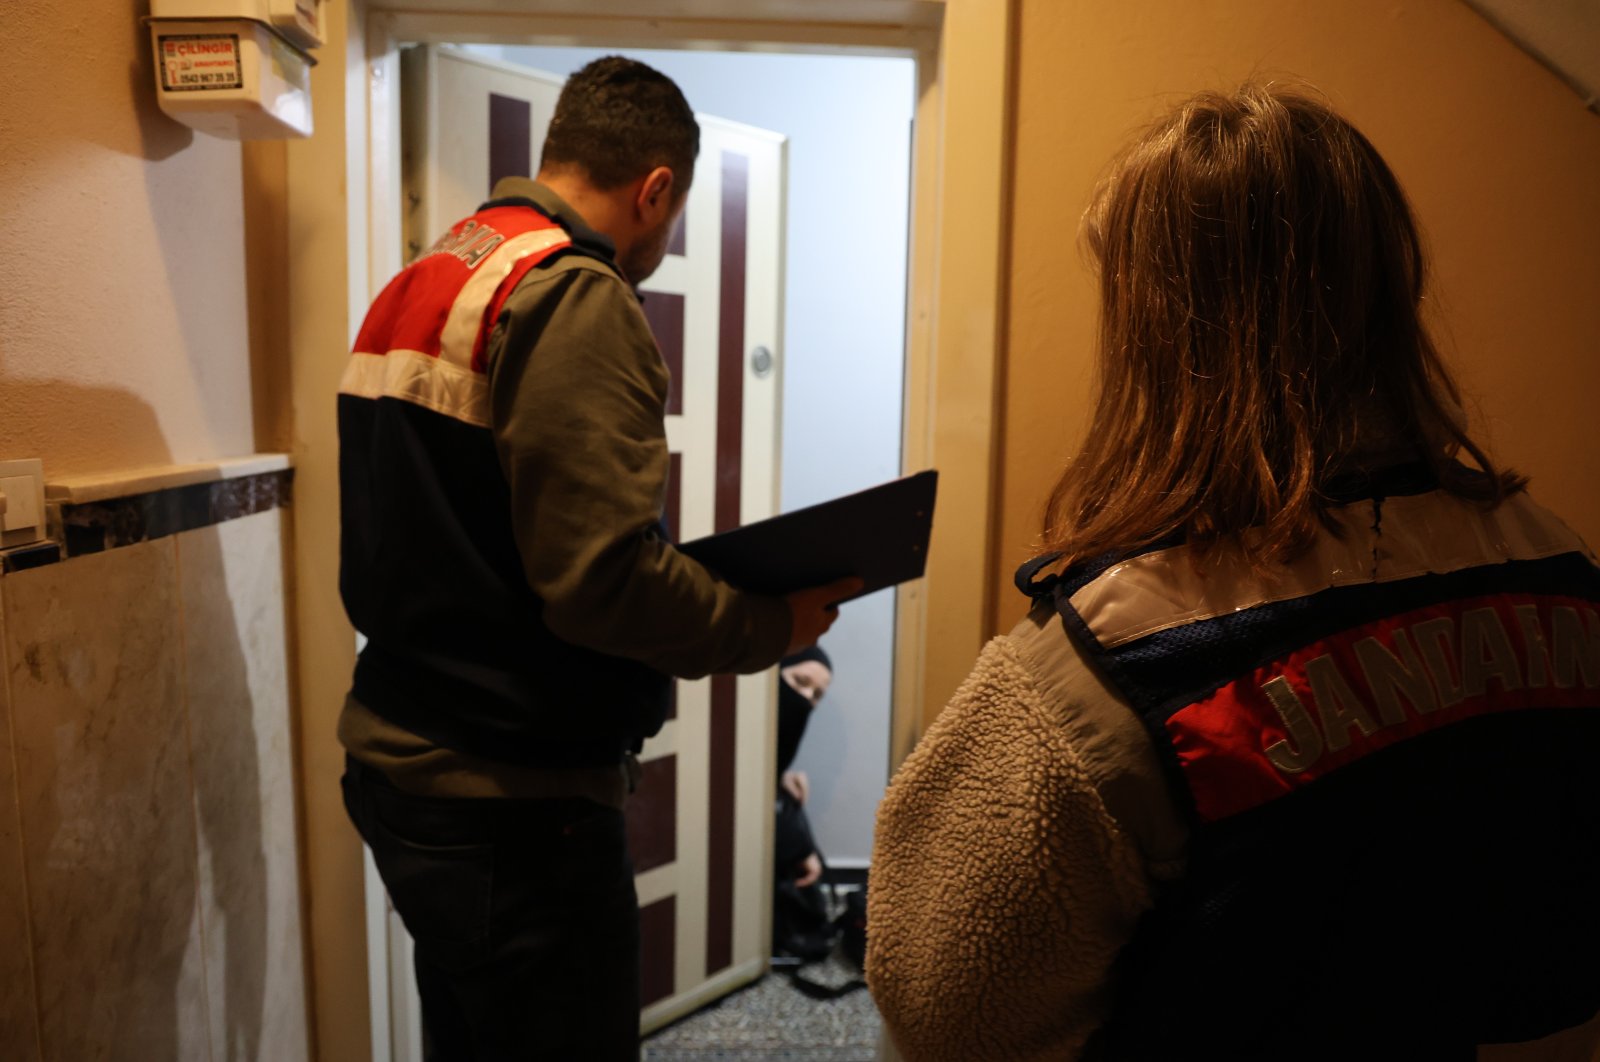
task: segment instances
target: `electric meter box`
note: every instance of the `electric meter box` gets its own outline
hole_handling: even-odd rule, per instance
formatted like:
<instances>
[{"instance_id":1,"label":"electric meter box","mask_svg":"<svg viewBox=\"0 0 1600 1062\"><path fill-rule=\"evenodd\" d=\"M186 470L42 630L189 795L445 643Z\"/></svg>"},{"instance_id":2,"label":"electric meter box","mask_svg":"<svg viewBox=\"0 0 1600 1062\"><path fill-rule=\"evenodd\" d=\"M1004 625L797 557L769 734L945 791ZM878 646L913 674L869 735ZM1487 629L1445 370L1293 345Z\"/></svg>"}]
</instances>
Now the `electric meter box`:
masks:
<instances>
[{"instance_id":1,"label":"electric meter box","mask_svg":"<svg viewBox=\"0 0 1600 1062\"><path fill-rule=\"evenodd\" d=\"M307 51L324 45L324 12L326 0L151 0L150 18L156 19L210 20L215 19L247 19L258 22L273 29L302 51Z\"/></svg>"},{"instance_id":2,"label":"electric meter box","mask_svg":"<svg viewBox=\"0 0 1600 1062\"><path fill-rule=\"evenodd\" d=\"M200 131L227 139L277 139L309 136L312 130L310 56L265 22L247 18L175 18L153 13L148 21L154 52L159 107L169 116ZM155 11L169 7L157 1Z\"/></svg>"},{"instance_id":3,"label":"electric meter box","mask_svg":"<svg viewBox=\"0 0 1600 1062\"><path fill-rule=\"evenodd\" d=\"M266 139L310 136L312 128L310 69L316 64L309 52L325 43L325 0L151 0L151 14L146 20L151 30L159 106L171 117L207 134L232 139Z\"/></svg>"}]
</instances>

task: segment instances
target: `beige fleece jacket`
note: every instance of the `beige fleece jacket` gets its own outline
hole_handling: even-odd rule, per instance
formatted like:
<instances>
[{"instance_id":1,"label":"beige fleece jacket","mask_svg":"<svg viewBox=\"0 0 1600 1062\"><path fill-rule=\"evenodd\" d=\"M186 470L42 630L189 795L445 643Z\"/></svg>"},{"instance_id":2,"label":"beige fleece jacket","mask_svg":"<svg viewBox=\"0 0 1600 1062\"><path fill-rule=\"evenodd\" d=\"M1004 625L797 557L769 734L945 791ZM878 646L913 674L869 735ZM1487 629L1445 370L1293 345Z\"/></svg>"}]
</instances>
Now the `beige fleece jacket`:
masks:
<instances>
[{"instance_id":1,"label":"beige fleece jacket","mask_svg":"<svg viewBox=\"0 0 1600 1062\"><path fill-rule=\"evenodd\" d=\"M888 1029L905 1058L914 1062L1073 1059L1104 1015L1108 969L1150 904L1155 881L1179 874L1185 835L1143 725L1088 665L1053 613L1044 608L985 648L972 673L894 777L878 813L868 916L868 981Z\"/></svg>"},{"instance_id":2,"label":"beige fleece jacket","mask_svg":"<svg viewBox=\"0 0 1600 1062\"><path fill-rule=\"evenodd\" d=\"M1075 1059L1107 1011L1107 971L1150 902L1157 883L1180 875L1187 836L1142 723L1086 660L1047 606L986 647L968 678L894 777L878 812L868 911L867 978L887 1029L906 1062L1025 1062ZM1599 1016L1586 1024L1532 1043L1480 1047L1479 1062L1600 1062Z\"/></svg>"}]
</instances>

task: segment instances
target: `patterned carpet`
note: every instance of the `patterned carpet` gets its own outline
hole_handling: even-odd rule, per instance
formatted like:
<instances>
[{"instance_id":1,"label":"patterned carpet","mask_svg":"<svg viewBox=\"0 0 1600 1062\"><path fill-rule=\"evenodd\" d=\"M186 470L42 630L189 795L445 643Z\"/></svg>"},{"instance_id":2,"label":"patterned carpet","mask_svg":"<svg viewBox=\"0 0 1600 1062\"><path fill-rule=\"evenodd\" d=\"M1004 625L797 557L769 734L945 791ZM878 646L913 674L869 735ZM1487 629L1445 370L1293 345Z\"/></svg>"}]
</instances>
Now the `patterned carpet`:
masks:
<instances>
[{"instance_id":1,"label":"patterned carpet","mask_svg":"<svg viewBox=\"0 0 1600 1062\"><path fill-rule=\"evenodd\" d=\"M795 988L787 974L775 971L752 985L655 1033L644 1041L643 1062L875 1062L881 1022L868 992L863 988L833 1000L815 1000ZM829 985L843 985L861 974L838 957L805 967L805 975L813 981Z\"/></svg>"}]
</instances>

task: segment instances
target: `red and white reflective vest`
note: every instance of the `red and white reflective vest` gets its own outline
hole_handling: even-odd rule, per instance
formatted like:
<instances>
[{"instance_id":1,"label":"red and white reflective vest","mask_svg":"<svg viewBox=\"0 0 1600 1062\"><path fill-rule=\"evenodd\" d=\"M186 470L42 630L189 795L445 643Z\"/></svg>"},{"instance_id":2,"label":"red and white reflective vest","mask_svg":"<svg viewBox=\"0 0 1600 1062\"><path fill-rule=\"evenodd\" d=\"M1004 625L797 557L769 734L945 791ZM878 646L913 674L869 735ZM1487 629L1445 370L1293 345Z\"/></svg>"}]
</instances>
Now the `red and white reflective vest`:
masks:
<instances>
[{"instance_id":1,"label":"red and white reflective vest","mask_svg":"<svg viewBox=\"0 0 1600 1062\"><path fill-rule=\"evenodd\" d=\"M384 287L360 329L339 393L369 398L396 397L475 426L489 427L485 348L489 334L508 296L527 272L573 243L565 230L538 211L521 206L491 206L458 223Z\"/></svg>"},{"instance_id":2,"label":"red and white reflective vest","mask_svg":"<svg viewBox=\"0 0 1600 1062\"><path fill-rule=\"evenodd\" d=\"M528 585L515 535L509 485L501 465L491 418L491 338L513 292L528 273L560 254L581 254L614 268L604 248L572 235L531 199L496 199L458 224L390 282L377 298L359 332L340 387L341 594L349 617L368 640L356 665L352 693L364 707L442 747L540 768L613 765L662 724L671 689L668 677L640 663L563 642L543 622L543 604Z\"/></svg>"}]
</instances>

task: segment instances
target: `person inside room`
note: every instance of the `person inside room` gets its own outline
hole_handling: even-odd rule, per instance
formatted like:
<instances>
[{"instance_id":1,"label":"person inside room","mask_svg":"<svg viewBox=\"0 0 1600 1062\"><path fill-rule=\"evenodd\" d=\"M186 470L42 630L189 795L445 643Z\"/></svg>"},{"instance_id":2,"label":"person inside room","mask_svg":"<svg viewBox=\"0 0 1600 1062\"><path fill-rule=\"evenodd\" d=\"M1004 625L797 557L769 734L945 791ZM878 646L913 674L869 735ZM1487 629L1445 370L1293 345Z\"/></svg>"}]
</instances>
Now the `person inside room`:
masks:
<instances>
[{"instance_id":1,"label":"person inside room","mask_svg":"<svg viewBox=\"0 0 1600 1062\"><path fill-rule=\"evenodd\" d=\"M805 809L811 790L807 773L792 767L812 713L822 700L833 680L832 662L821 646L813 646L784 658L779 665L777 748L778 785L775 798L773 954L811 960L827 957L836 936L822 884L824 866Z\"/></svg>"}]
</instances>

